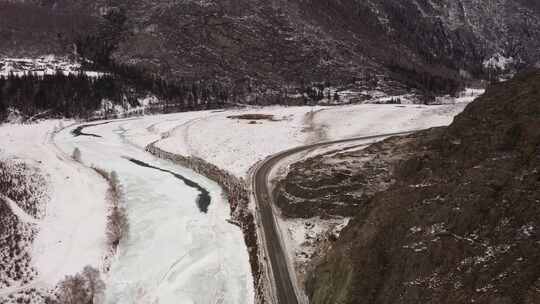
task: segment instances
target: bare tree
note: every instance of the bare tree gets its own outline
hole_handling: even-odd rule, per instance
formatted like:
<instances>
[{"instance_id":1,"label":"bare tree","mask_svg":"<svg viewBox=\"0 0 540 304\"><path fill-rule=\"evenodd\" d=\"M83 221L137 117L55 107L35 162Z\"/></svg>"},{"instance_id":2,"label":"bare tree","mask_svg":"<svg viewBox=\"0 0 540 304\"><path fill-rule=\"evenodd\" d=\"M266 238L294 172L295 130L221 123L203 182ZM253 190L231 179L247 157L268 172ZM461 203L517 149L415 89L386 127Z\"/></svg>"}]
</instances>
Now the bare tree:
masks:
<instances>
[{"instance_id":1,"label":"bare tree","mask_svg":"<svg viewBox=\"0 0 540 304\"><path fill-rule=\"evenodd\" d=\"M105 289L105 285L101 278L98 270L89 266L86 266L81 273L71 276L67 276L59 285L59 290L56 297L56 301L52 301L52 303L65 304L95 304L102 303Z\"/></svg>"},{"instance_id":2,"label":"bare tree","mask_svg":"<svg viewBox=\"0 0 540 304\"><path fill-rule=\"evenodd\" d=\"M86 283L87 288L88 292L92 299L94 304L102 303L103 298L105 290L105 283L101 279L100 272L96 269L87 265L83 270L82 275Z\"/></svg>"}]
</instances>

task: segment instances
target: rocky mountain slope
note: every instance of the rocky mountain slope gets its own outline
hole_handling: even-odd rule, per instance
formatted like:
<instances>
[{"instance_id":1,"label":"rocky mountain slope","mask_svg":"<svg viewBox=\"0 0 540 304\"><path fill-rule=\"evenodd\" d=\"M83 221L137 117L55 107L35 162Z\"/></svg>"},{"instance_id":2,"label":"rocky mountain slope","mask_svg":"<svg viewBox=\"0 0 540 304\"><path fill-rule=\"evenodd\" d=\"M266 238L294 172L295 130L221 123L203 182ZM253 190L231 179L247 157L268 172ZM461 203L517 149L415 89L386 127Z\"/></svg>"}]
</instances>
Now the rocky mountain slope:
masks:
<instances>
[{"instance_id":1,"label":"rocky mountain slope","mask_svg":"<svg viewBox=\"0 0 540 304\"><path fill-rule=\"evenodd\" d=\"M6 9L0 10L2 36L7 43L0 47L0 54L48 52L72 54L73 42L83 36L92 35L102 23L100 16L114 8L122 11L126 17L126 27L122 29L122 38L113 49L112 56L117 62L143 66L152 71L175 78L218 79L233 86L241 93L263 87L279 91L291 86L300 87L316 82L324 82L336 86L352 85L358 89L380 89L404 93L412 88L425 93L444 93L456 91L465 77L490 77L493 71L510 61L516 69L539 61L540 33L540 9L536 1L439 0L435 1L415 0L398 1L384 0L360 1L356 0L330 1L297 0L293 1L276 0L180 1L148 0L125 1L121 0L84 1L34 0L15 5L17 13L7 13ZM31 18L29 25L21 25L22 16L36 16L36 10L48 18Z\"/></svg>"},{"instance_id":2,"label":"rocky mountain slope","mask_svg":"<svg viewBox=\"0 0 540 304\"><path fill-rule=\"evenodd\" d=\"M484 95L468 106L449 127L432 129L409 136L392 138L362 151L350 151L308 160L300 171L301 163L291 170L288 178L310 173L310 180L300 185L314 188L322 199L317 206L327 216L355 216L337 239L315 258L305 286L312 303L522 303L531 304L540 302L540 191L540 70L521 75L510 81L493 86ZM301 206L309 199L316 200L290 188L288 192L300 199ZM299 208L283 208L285 215L298 216ZM325 189L316 186L318 181L325 185ZM383 180L383 187L373 188ZM346 159L348 164L340 165Z\"/></svg>"}]
</instances>

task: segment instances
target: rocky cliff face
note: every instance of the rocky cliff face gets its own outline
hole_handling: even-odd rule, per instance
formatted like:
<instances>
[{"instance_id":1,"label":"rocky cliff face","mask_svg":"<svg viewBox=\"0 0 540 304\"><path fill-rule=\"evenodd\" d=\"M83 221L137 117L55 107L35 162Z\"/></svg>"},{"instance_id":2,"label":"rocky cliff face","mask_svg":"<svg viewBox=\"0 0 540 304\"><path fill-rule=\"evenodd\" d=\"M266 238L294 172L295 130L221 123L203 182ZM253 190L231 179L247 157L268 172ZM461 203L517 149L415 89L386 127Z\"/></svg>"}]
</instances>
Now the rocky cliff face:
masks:
<instances>
[{"instance_id":1,"label":"rocky cliff face","mask_svg":"<svg viewBox=\"0 0 540 304\"><path fill-rule=\"evenodd\" d=\"M463 77L488 77L492 69L512 63L518 68L540 61L540 9L537 1L483 0L408 0L404 1L378 0L361 1L357 0L326 1L304 0L285 1L239 0L217 1L112 0L90 1L34 0L25 2L26 7L19 9L21 15L33 3L39 4L39 9L64 16L83 14L95 19L111 8L124 8L129 26L120 45L115 49L114 57L118 62L141 65L160 74L178 78L218 78L230 83L242 83L247 87L263 84L275 89L286 85L301 86L314 82L327 82L334 85L354 84L361 89L375 88L383 82L403 91L410 87L426 92L444 93L455 90ZM0 53L10 53L15 46L24 53L24 45L31 45L33 51L53 52L72 51L71 37L92 32L92 25L80 23L80 18L71 19L74 25L47 24L47 17L38 21L44 24L28 28L20 27L7 31L15 21L7 18L3 27L5 44L0 48ZM47 43L48 47L38 48L39 41ZM33 35L36 31L49 34L49 39L44 35ZM19 32L26 33L25 40L19 37Z\"/></svg>"},{"instance_id":2,"label":"rocky cliff face","mask_svg":"<svg viewBox=\"0 0 540 304\"><path fill-rule=\"evenodd\" d=\"M426 91L447 92L455 89L461 77L487 77L486 64L494 56L493 68L504 66L507 58L518 67L530 65L540 59L540 15L536 4L531 1L487 1L483 0L437 1L410 0L406 1L373 0L369 1L348 0L344 1L248 1L244 0L224 1L187 1L176 3L165 1L140 0L135 2L131 1L129 10L135 34L126 40L116 54L121 61L141 63L183 77L216 77L238 80L248 78L274 84L298 84L316 81L341 84L355 82L361 86L369 86L368 80L378 75L385 75L410 87Z\"/></svg>"},{"instance_id":3,"label":"rocky cliff face","mask_svg":"<svg viewBox=\"0 0 540 304\"><path fill-rule=\"evenodd\" d=\"M528 1L441 0L437 1L411 0L403 1L379 0L362 1L347 0L345 1L299 1L302 9L312 22L319 24L330 34L350 43L351 48L375 58L393 71L413 70L451 78L457 73L477 75L483 73L483 63L498 54L511 58L517 63L535 62L539 60L538 44L540 32L538 4Z\"/></svg>"},{"instance_id":4,"label":"rocky cliff face","mask_svg":"<svg viewBox=\"0 0 540 304\"><path fill-rule=\"evenodd\" d=\"M403 151L400 161L389 161L388 171L393 182L386 190L376 193L358 208L353 219L327 253L315 263L307 283L307 291L313 303L523 303L532 304L540 301L540 197L540 71L517 76L514 80L494 86L459 115L450 127L434 129L403 138L390 139L371 149L379 149L383 158L388 147Z\"/></svg>"}]
</instances>

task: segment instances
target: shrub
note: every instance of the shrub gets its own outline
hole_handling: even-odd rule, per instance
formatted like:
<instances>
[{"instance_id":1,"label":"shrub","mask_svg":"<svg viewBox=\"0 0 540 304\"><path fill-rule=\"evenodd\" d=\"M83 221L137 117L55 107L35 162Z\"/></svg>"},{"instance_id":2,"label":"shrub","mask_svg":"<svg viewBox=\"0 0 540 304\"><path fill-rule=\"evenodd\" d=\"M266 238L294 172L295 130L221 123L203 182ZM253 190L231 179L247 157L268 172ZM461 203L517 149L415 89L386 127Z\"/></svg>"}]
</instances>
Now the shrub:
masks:
<instances>
[{"instance_id":1,"label":"shrub","mask_svg":"<svg viewBox=\"0 0 540 304\"><path fill-rule=\"evenodd\" d=\"M113 171L109 173L105 170L96 167L92 167L96 172L106 179L109 184L109 188L107 192L107 199L110 205L110 210L107 219L107 242L111 250L115 251L121 240L127 233L129 226L127 217L127 213L124 207L121 206L121 184L117 172Z\"/></svg>"},{"instance_id":2,"label":"shrub","mask_svg":"<svg viewBox=\"0 0 540 304\"><path fill-rule=\"evenodd\" d=\"M107 237L109 245L113 248L117 247L122 239L126 235L128 228L128 223L127 216L125 208L118 206L113 206L113 207L107 219Z\"/></svg>"}]
</instances>

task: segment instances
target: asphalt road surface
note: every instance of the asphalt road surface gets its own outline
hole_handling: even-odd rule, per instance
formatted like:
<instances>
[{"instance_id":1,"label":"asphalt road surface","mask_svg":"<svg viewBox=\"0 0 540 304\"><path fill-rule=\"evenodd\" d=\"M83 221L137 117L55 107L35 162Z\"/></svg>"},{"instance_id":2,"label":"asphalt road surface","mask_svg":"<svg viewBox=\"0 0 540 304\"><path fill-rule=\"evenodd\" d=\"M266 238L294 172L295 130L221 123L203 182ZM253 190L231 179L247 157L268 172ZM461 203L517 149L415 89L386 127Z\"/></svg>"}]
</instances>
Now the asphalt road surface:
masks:
<instances>
[{"instance_id":1,"label":"asphalt road surface","mask_svg":"<svg viewBox=\"0 0 540 304\"><path fill-rule=\"evenodd\" d=\"M280 237L279 229L275 220L272 207L273 202L272 191L269 181L270 171L284 159L295 154L332 145L363 140L368 140L394 136L406 135L419 130L401 132L382 134L324 142L298 147L284 151L270 157L261 163L252 173L252 186L259 216L262 225L267 257L269 260L270 278L273 278L272 286L273 298L277 300L277 304L295 304L304 303L303 296L298 294L295 288L296 284L296 274L290 273L287 261L288 257Z\"/></svg>"}]
</instances>

